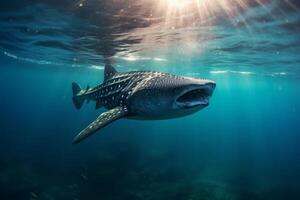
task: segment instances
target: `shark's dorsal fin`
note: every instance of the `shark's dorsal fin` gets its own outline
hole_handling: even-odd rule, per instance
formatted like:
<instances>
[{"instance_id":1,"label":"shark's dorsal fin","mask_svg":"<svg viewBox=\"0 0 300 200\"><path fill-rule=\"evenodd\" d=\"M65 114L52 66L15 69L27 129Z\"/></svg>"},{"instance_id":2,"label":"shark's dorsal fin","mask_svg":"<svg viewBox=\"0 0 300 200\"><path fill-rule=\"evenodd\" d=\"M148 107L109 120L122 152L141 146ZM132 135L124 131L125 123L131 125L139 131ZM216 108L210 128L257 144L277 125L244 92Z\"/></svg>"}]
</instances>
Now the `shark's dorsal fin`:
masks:
<instances>
[{"instance_id":1,"label":"shark's dorsal fin","mask_svg":"<svg viewBox=\"0 0 300 200\"><path fill-rule=\"evenodd\" d=\"M106 80L117 73L116 69L109 63L108 62L105 66L104 71L104 80Z\"/></svg>"},{"instance_id":2,"label":"shark's dorsal fin","mask_svg":"<svg viewBox=\"0 0 300 200\"><path fill-rule=\"evenodd\" d=\"M83 130L74 138L73 143L74 144L78 143L84 139L88 137L100 129L104 127L114 121L123 117L127 115L128 111L126 107L117 107L103 113L94 121Z\"/></svg>"}]
</instances>

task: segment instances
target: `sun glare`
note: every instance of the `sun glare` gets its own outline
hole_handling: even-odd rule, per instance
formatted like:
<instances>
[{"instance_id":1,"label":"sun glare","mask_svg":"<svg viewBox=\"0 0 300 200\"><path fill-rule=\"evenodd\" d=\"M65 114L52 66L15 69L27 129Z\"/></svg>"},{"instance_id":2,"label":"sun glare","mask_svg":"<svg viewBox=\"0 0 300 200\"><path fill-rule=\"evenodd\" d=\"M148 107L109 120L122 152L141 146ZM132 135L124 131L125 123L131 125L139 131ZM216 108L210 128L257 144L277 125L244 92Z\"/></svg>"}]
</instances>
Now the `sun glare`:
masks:
<instances>
[{"instance_id":1,"label":"sun glare","mask_svg":"<svg viewBox=\"0 0 300 200\"><path fill-rule=\"evenodd\" d=\"M166 0L169 7L177 9L180 9L188 5L190 1L191 0Z\"/></svg>"},{"instance_id":2,"label":"sun glare","mask_svg":"<svg viewBox=\"0 0 300 200\"><path fill-rule=\"evenodd\" d=\"M213 23L214 19L221 17L234 21L234 17L238 15L241 11L246 10L250 7L250 2L252 6L254 3L263 7L268 0L255 0L251 1L247 0L148 0L151 1L157 2L153 13L153 17L156 18L163 19L165 28L170 29L185 27L204 25L208 23ZM239 19L240 23L244 23L247 27L246 21Z\"/></svg>"},{"instance_id":3,"label":"sun glare","mask_svg":"<svg viewBox=\"0 0 300 200\"><path fill-rule=\"evenodd\" d=\"M251 33L251 27L247 24L247 20L240 14L249 8L255 3L264 7L268 0L252 0L254 1L246 0L145 0L145 2L153 2L153 8L151 5L151 17L147 18L147 20L155 22L150 26L143 28L136 29L130 33L130 37L138 37L142 35L142 41L136 45L136 49L143 49L148 48L159 43L161 47L167 51L176 48L182 54L192 54L199 55L205 50L205 41L211 38L213 38L215 33L209 29L213 24L218 22L218 19L225 19L232 22L233 25L244 25ZM178 42L175 44L180 44L180 48L175 47L173 46L174 41ZM208 27L202 30L201 27Z\"/></svg>"},{"instance_id":4,"label":"sun glare","mask_svg":"<svg viewBox=\"0 0 300 200\"><path fill-rule=\"evenodd\" d=\"M158 1L158 9L163 12L167 13L167 15L171 13L178 15L188 15L194 13L195 13L202 18L205 17L209 17L213 15L217 14L217 12L223 12L228 15L232 17L236 13L237 9L245 9L249 6L246 4L250 3L246 0L156 0L154 1ZM264 5L263 4L264 0L252 0L254 1L258 4Z\"/></svg>"}]
</instances>

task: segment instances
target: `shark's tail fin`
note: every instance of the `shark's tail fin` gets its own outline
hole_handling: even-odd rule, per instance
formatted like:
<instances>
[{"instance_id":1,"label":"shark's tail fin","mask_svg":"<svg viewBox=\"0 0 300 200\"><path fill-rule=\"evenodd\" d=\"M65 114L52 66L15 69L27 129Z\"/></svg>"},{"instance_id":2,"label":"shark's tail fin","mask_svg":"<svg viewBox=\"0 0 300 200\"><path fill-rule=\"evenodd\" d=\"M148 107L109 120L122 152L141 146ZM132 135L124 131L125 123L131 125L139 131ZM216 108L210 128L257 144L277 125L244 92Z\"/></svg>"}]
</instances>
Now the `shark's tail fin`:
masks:
<instances>
[{"instance_id":1,"label":"shark's tail fin","mask_svg":"<svg viewBox=\"0 0 300 200\"><path fill-rule=\"evenodd\" d=\"M85 98L81 95L79 94L83 91L80 86L80 85L74 82L72 83L73 99L72 97L73 103L77 109L80 109L82 106L84 102Z\"/></svg>"}]
</instances>

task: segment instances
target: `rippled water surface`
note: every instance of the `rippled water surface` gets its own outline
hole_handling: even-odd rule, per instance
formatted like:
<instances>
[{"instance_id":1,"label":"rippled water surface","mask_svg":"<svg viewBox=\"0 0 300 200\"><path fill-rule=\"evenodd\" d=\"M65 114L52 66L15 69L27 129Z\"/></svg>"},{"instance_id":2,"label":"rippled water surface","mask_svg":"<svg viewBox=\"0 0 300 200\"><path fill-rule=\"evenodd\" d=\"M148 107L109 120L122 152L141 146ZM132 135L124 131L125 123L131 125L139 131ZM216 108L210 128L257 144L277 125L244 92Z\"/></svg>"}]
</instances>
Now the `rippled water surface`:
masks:
<instances>
[{"instance_id":1,"label":"rippled water surface","mask_svg":"<svg viewBox=\"0 0 300 200\"><path fill-rule=\"evenodd\" d=\"M0 4L0 83L1 87L0 106L0 199L35 200L143 199L150 200L172 199L185 200L207 200L300 199L300 158L299 137L300 95L300 3L296 0L222 0L75 0L61 0L25 1L11 0ZM178 119L158 121L138 121L123 119L113 123L94 136L76 146L71 144L72 138L104 110L95 110L95 104L89 103L77 112L72 103L71 84L74 80L84 86L89 85L94 86L103 81L103 69L106 62L111 62L118 71L152 70L199 78L209 78L218 84L209 107L193 115Z\"/></svg>"}]
</instances>

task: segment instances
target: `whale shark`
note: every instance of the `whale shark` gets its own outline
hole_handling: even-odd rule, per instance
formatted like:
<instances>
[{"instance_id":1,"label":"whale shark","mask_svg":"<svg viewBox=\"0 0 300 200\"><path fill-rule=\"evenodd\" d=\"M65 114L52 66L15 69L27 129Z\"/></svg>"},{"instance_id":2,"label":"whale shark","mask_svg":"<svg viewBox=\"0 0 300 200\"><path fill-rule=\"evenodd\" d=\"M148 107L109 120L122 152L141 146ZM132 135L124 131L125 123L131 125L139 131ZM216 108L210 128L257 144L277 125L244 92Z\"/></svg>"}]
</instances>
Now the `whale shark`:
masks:
<instances>
[{"instance_id":1,"label":"whale shark","mask_svg":"<svg viewBox=\"0 0 300 200\"><path fill-rule=\"evenodd\" d=\"M83 90L78 83L73 82L72 85L73 96L72 100L76 108L80 109L85 101L89 102L91 100L96 102L96 109L103 107L108 110L102 113L90 124L84 129L74 138L73 143L75 144L80 142L114 121L123 118L149 120L170 119L185 116L201 110L209 105L209 101L213 93L216 86L216 82L206 79L201 79L175 75L152 71L134 71L122 73L118 72L111 64L106 64L104 70L104 80L102 84L92 88L88 86Z\"/></svg>"}]
</instances>

